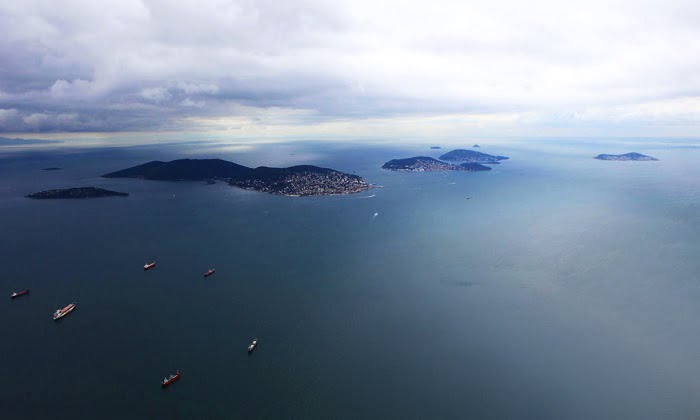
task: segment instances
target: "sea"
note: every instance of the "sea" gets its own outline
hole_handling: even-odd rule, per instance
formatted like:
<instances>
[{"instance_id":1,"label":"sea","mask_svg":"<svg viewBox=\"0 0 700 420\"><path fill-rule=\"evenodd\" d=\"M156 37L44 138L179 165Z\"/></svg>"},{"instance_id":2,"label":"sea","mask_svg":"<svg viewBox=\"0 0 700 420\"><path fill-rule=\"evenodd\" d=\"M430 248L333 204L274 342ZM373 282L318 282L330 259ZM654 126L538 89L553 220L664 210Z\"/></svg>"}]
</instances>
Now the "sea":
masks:
<instances>
[{"instance_id":1,"label":"sea","mask_svg":"<svg viewBox=\"0 0 700 420\"><path fill-rule=\"evenodd\" d=\"M430 173L393 172L380 169L387 160L421 155L435 157L459 145L420 143L354 141L247 144L206 141L114 147L60 146L0 149L0 290L6 297L0 300L0 419L154 419L158 418L209 419L700 419L700 142L673 142L662 139L592 140L530 139L482 143L479 151L511 157L488 172ZM319 165L357 174L379 187L352 196L286 197L239 189L222 183L174 182L100 178L102 174L150 161L184 158L222 158L249 166ZM92 186L130 193L129 197L76 200L31 200L24 196L44 189ZM633 151L659 157L659 162L613 162L592 159L597 154ZM75 301L77 309L60 321L52 321L53 310ZM182 379L164 390L159 381L178 369ZM9 293L28 288L31 295L12 300ZM260 341L253 354L245 350L254 337ZM142 265L153 261L158 266L145 272ZM202 277L212 267L216 274Z\"/></svg>"}]
</instances>

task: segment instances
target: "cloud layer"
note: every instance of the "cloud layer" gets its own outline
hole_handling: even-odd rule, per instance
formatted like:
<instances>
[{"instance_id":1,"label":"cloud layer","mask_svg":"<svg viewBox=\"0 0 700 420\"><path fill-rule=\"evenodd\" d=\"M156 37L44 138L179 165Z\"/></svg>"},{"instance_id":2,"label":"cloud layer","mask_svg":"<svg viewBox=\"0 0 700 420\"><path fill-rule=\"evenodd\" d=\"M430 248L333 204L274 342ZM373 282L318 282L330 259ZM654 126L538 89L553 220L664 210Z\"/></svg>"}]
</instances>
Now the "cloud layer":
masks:
<instances>
[{"instance_id":1,"label":"cloud layer","mask_svg":"<svg viewBox=\"0 0 700 420\"><path fill-rule=\"evenodd\" d=\"M442 120L513 130L523 126L579 128L583 126L680 127L691 132L700 122L700 5L695 1L589 1L577 5L558 1L388 1L342 0L235 1L203 0L141 1L40 1L0 2L0 27L5 28L0 44L0 132L90 131L235 130L245 127L343 127L351 131L353 122L372 125L372 121Z\"/></svg>"}]
</instances>

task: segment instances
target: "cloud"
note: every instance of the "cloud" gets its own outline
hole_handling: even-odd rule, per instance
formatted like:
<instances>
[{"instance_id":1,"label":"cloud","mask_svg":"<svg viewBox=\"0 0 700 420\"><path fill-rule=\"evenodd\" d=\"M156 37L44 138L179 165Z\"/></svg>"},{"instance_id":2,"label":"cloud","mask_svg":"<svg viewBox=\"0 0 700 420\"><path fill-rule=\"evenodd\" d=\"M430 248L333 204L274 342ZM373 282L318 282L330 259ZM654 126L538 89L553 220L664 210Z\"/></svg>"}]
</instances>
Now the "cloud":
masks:
<instances>
[{"instance_id":1,"label":"cloud","mask_svg":"<svg viewBox=\"0 0 700 420\"><path fill-rule=\"evenodd\" d=\"M42 129L56 127L58 128L68 126L73 126L79 116L76 114L58 113L60 114L43 113L33 113L22 118L23 122L29 127L35 129Z\"/></svg>"},{"instance_id":2,"label":"cloud","mask_svg":"<svg viewBox=\"0 0 700 420\"><path fill-rule=\"evenodd\" d=\"M19 114L17 110L15 109L0 109L0 127L8 126L10 122L18 118Z\"/></svg>"},{"instance_id":3,"label":"cloud","mask_svg":"<svg viewBox=\"0 0 700 420\"><path fill-rule=\"evenodd\" d=\"M201 93L210 94L215 94L219 92L219 88L217 85L209 83L180 82L175 84L175 87L181 90L187 94L197 94Z\"/></svg>"},{"instance_id":4,"label":"cloud","mask_svg":"<svg viewBox=\"0 0 700 420\"><path fill-rule=\"evenodd\" d=\"M243 121L246 127L294 126L296 131L308 127L344 127L376 120L454 124L454 115L507 134L523 128L569 127L573 134L583 125L618 125L633 128L653 121L656 126L696 126L700 93L700 43L700 2L683 0L657 1L594 0L576 4L552 0L527 2L512 0L437 1L301 0L278 1L160 0L108 0L99 3L76 0L58 5L47 0L0 3L0 24L7 35L0 40L0 131L122 131L219 128L217 121Z\"/></svg>"},{"instance_id":5,"label":"cloud","mask_svg":"<svg viewBox=\"0 0 700 420\"><path fill-rule=\"evenodd\" d=\"M105 91L104 89L95 83L87 80L79 79L75 79L70 82L65 80L56 80L49 89L49 95L51 99L60 100L82 100L91 99Z\"/></svg>"},{"instance_id":6,"label":"cloud","mask_svg":"<svg viewBox=\"0 0 700 420\"><path fill-rule=\"evenodd\" d=\"M140 91L140 96L148 101L156 102L160 102L169 99L171 96L167 89L160 87L152 87L150 88L145 88Z\"/></svg>"},{"instance_id":7,"label":"cloud","mask_svg":"<svg viewBox=\"0 0 700 420\"><path fill-rule=\"evenodd\" d=\"M189 98L187 98L180 102L181 107L182 106L187 107L194 107L201 108L207 103L204 101L194 101Z\"/></svg>"}]
</instances>

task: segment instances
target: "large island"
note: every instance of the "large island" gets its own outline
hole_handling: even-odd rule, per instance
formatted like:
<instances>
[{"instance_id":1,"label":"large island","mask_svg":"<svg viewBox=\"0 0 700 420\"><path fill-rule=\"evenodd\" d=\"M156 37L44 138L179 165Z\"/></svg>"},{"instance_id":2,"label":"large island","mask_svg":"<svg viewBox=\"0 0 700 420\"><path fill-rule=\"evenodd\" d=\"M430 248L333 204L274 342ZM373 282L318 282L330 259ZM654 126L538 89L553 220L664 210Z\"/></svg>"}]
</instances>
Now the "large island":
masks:
<instances>
[{"instance_id":1,"label":"large island","mask_svg":"<svg viewBox=\"0 0 700 420\"><path fill-rule=\"evenodd\" d=\"M429 157L421 156L403 159L394 159L387 162L381 167L384 169L398 171L429 172L462 171L487 171L492 168L476 163L469 162L459 165L443 162Z\"/></svg>"},{"instance_id":2,"label":"large island","mask_svg":"<svg viewBox=\"0 0 700 420\"><path fill-rule=\"evenodd\" d=\"M505 160L509 158L505 156L496 156L472 150L462 149L456 149L440 156L440 160L453 161L470 162L484 164L497 164L501 160Z\"/></svg>"},{"instance_id":3,"label":"large island","mask_svg":"<svg viewBox=\"0 0 700 420\"><path fill-rule=\"evenodd\" d=\"M75 187L77 188L59 189L55 189L43 191L27 195L26 198L41 199L72 199L95 198L115 196L124 197L130 195L127 193L119 192L93 187Z\"/></svg>"},{"instance_id":4,"label":"large island","mask_svg":"<svg viewBox=\"0 0 700 420\"><path fill-rule=\"evenodd\" d=\"M308 196L349 194L366 190L372 187L363 178L331 169L308 165L294 166L286 168L278 168L262 167L252 168L220 159L181 159L168 162L154 161L103 175L107 178L136 178L152 180L177 181L201 181L220 180L241 188L290 196Z\"/></svg>"},{"instance_id":5,"label":"large island","mask_svg":"<svg viewBox=\"0 0 700 420\"><path fill-rule=\"evenodd\" d=\"M614 154L600 154L594 158L600 160L619 161L658 161L659 159L649 156L634 152L629 153L616 155Z\"/></svg>"}]
</instances>

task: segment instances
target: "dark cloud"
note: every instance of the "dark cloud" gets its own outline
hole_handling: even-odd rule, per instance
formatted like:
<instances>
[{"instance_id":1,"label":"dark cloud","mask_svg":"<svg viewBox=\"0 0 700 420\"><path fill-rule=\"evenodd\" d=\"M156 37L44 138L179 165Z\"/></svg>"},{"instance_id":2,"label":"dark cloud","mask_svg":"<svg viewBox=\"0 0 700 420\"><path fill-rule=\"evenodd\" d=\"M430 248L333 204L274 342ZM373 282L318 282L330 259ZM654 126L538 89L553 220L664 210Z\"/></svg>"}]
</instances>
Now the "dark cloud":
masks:
<instances>
[{"instance_id":1,"label":"dark cloud","mask_svg":"<svg viewBox=\"0 0 700 420\"><path fill-rule=\"evenodd\" d=\"M294 0L284 1L155 0L55 1L29 0L0 4L0 25L7 35L0 40L0 132L187 130L194 120L201 130L209 119L244 116L250 122L275 123L269 115L291 124L311 124L377 117L433 116L451 114L504 114L499 120L567 124L572 120L592 122L660 120L670 124L691 122L700 118L700 47L691 41L700 36L700 26L688 16L700 16L700 5L689 1L654 2L592 1L575 7L555 1L528 3L511 0L479 1L346 1Z\"/></svg>"}]
</instances>

